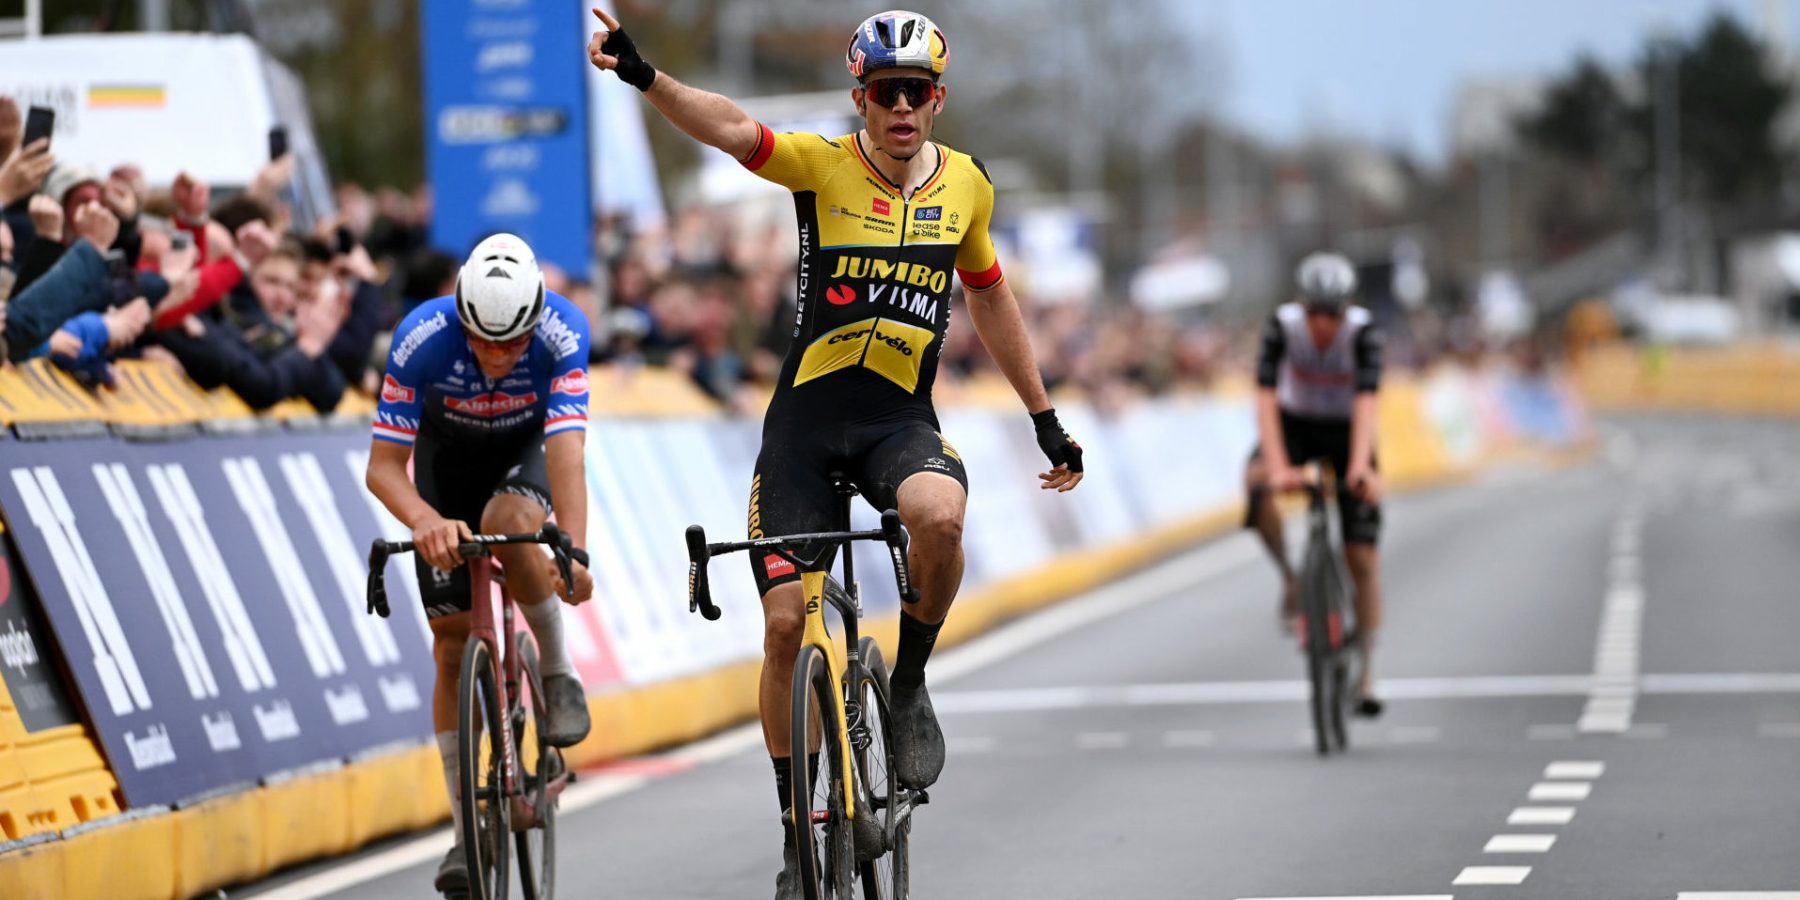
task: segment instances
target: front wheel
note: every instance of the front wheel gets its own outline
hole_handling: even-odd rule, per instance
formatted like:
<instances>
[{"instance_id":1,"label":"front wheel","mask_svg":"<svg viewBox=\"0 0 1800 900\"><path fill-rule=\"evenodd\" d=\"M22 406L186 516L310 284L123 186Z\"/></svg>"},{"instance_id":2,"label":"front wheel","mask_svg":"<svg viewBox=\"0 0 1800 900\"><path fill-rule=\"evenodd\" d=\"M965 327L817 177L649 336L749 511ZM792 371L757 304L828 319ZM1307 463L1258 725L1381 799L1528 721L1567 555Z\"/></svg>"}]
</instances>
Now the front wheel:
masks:
<instances>
[{"instance_id":1,"label":"front wheel","mask_svg":"<svg viewBox=\"0 0 1800 900\"><path fill-rule=\"evenodd\" d=\"M905 796L894 777L896 759L891 740L888 698L888 672L879 647L873 638L864 637L858 645L863 665L852 670L852 696L858 712L851 725L852 748L857 776L862 787L856 812L859 821L870 815L881 828L887 853L860 865L863 900L905 900L909 895L909 853L910 817L902 820L898 813Z\"/></svg>"},{"instance_id":2,"label":"front wheel","mask_svg":"<svg viewBox=\"0 0 1800 900\"><path fill-rule=\"evenodd\" d=\"M505 753L502 714L493 658L487 641L471 638L466 644L460 669L458 723L459 798L462 814L462 843L467 864L470 896L483 900L504 900L508 895L510 816L503 783Z\"/></svg>"},{"instance_id":3,"label":"front wheel","mask_svg":"<svg viewBox=\"0 0 1800 900\"><path fill-rule=\"evenodd\" d=\"M1310 709L1316 750L1320 756L1329 754L1336 743L1333 720L1335 707L1339 705L1336 688L1338 679L1333 649L1329 574L1325 548L1315 539L1309 545L1303 560L1300 587L1300 606L1302 613L1303 640L1310 691Z\"/></svg>"},{"instance_id":4,"label":"front wheel","mask_svg":"<svg viewBox=\"0 0 1800 900\"><path fill-rule=\"evenodd\" d=\"M555 861L555 801L549 794L549 782L562 773L561 752L542 741L540 737L547 715L536 649L527 635L522 632L515 637L515 652L519 653L524 680L523 688L529 699L513 698L514 711L513 736L521 769L520 774L524 801L535 814L536 823L515 833L515 845L523 897L527 900L550 900L554 891Z\"/></svg>"},{"instance_id":5,"label":"front wheel","mask_svg":"<svg viewBox=\"0 0 1800 900\"><path fill-rule=\"evenodd\" d=\"M792 684L791 756L793 766L791 811L801 885L805 900L849 900L854 856L850 826L846 813L845 792L849 778L839 739L841 731L827 658L819 646L804 644L797 657ZM817 738L822 772L815 772L807 751Z\"/></svg>"}]
</instances>

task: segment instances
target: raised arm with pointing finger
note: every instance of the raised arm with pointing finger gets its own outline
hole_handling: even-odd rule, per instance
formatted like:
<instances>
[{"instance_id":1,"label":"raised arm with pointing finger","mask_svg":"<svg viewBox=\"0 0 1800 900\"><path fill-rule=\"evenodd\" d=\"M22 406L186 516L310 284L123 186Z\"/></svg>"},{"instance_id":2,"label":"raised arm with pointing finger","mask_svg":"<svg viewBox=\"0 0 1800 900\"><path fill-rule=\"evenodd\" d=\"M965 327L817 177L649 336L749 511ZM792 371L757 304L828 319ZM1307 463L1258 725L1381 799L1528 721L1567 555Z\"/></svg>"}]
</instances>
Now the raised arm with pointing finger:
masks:
<instances>
[{"instance_id":1,"label":"raised arm with pointing finger","mask_svg":"<svg viewBox=\"0 0 1800 900\"><path fill-rule=\"evenodd\" d=\"M588 54L591 62L600 70L613 70L621 80L643 92L647 100L672 124L696 140L725 152L740 160L747 158L755 149L759 135L759 126L745 111L729 98L684 84L666 73L659 72L642 57L618 21L601 9L595 8L593 12L604 26L589 39Z\"/></svg>"}]
</instances>

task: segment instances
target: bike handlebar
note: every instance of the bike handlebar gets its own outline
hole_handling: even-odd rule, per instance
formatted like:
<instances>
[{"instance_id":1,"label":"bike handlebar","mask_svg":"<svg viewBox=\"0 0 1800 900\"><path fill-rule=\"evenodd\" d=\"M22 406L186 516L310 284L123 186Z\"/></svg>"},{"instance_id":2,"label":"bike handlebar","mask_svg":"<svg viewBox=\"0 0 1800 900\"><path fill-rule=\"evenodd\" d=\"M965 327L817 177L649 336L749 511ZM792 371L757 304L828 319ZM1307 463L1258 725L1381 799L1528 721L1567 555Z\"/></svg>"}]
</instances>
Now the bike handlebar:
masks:
<instances>
[{"instance_id":1,"label":"bike handlebar","mask_svg":"<svg viewBox=\"0 0 1800 900\"><path fill-rule=\"evenodd\" d=\"M707 567L712 557L753 549L769 549L800 567L804 565L783 547L788 544L825 543L846 545L859 540L880 541L888 547L894 568L897 590L903 601L909 604L918 602L918 590L911 584L907 559L908 537L895 510L882 511L880 528L874 530L829 532L779 536L735 542L707 543L703 526L695 524L686 529L686 538L690 559L689 582L689 612L697 611L709 621L718 619L722 612L711 600Z\"/></svg>"},{"instance_id":2,"label":"bike handlebar","mask_svg":"<svg viewBox=\"0 0 1800 900\"><path fill-rule=\"evenodd\" d=\"M457 552L464 560L489 555L489 548L496 545L536 543L550 547L565 585L573 585L571 558L586 564L585 554L573 547L571 538L553 523L546 523L538 532L523 534L476 534L468 541L458 543ZM389 617L390 611L385 589L385 566L391 556L416 551L414 541L386 541L378 539L372 543L369 560L370 571L367 590L367 612L383 618Z\"/></svg>"}]
</instances>

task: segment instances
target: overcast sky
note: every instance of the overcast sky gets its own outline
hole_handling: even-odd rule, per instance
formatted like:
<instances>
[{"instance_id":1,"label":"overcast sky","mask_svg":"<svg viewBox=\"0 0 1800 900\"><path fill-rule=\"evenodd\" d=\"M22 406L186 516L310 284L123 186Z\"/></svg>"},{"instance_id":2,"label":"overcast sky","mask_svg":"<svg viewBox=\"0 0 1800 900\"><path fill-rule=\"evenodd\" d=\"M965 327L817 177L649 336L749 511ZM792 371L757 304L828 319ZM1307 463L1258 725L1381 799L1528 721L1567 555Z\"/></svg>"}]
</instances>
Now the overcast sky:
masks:
<instances>
[{"instance_id":1,"label":"overcast sky","mask_svg":"<svg viewBox=\"0 0 1800 900\"><path fill-rule=\"evenodd\" d=\"M1171 0L1180 17L1199 32L1222 42L1228 54L1225 106L1231 118L1254 132L1282 142L1299 138L1323 126L1407 147L1436 162L1444 154L1450 105L1458 85L1470 77L1545 75L1565 68L1576 51L1587 49L1609 63L1628 61L1659 21L1688 34L1716 8L1724 8L1760 32L1767 8L1785 14L1787 34L1796 25L1792 0Z\"/></svg>"}]
</instances>

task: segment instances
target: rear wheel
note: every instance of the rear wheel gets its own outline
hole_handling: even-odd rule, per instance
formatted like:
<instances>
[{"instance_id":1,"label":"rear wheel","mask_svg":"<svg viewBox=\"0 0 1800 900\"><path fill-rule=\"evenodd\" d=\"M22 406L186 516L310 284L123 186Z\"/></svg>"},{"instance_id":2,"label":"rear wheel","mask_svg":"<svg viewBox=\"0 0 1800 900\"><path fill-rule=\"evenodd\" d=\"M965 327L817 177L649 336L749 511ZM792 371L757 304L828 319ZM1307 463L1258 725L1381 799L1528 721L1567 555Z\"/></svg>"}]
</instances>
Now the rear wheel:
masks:
<instances>
[{"instance_id":1,"label":"rear wheel","mask_svg":"<svg viewBox=\"0 0 1800 900\"><path fill-rule=\"evenodd\" d=\"M516 635L515 652L520 654L525 683L521 686L528 699L514 698L513 735L520 765L521 788L526 801L536 813L536 824L515 834L515 846L523 896L527 900L549 900L554 894L555 858L555 802L549 797L548 784L563 770L560 751L542 742L539 736L547 716L536 648L523 632Z\"/></svg>"},{"instance_id":2,"label":"rear wheel","mask_svg":"<svg viewBox=\"0 0 1800 900\"><path fill-rule=\"evenodd\" d=\"M854 862L854 852L845 801L845 789L849 777L838 736L840 730L827 657L818 646L803 645L797 657L792 684L792 813L800 879L805 900L848 900ZM815 772L804 749L813 746L813 735L821 735L818 758L822 771Z\"/></svg>"},{"instance_id":3,"label":"rear wheel","mask_svg":"<svg viewBox=\"0 0 1800 900\"><path fill-rule=\"evenodd\" d=\"M909 894L909 849L910 819L896 825L902 793L893 775L896 761L890 735L887 671L880 649L873 638L864 637L859 644L862 666L854 672L853 693L860 714L852 720L851 735L856 771L863 789L856 812L859 822L865 816L872 816L884 834L885 854L859 865L863 900L904 900Z\"/></svg>"},{"instance_id":4,"label":"rear wheel","mask_svg":"<svg viewBox=\"0 0 1800 900\"><path fill-rule=\"evenodd\" d=\"M509 890L508 840L510 836L510 817L503 786L504 745L500 705L490 647L484 640L471 638L465 646L459 680L458 744L459 748L459 799L462 811L462 842L467 863L470 895L475 898L504 900Z\"/></svg>"}]
</instances>

